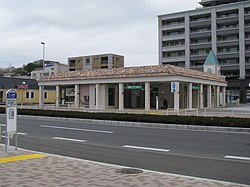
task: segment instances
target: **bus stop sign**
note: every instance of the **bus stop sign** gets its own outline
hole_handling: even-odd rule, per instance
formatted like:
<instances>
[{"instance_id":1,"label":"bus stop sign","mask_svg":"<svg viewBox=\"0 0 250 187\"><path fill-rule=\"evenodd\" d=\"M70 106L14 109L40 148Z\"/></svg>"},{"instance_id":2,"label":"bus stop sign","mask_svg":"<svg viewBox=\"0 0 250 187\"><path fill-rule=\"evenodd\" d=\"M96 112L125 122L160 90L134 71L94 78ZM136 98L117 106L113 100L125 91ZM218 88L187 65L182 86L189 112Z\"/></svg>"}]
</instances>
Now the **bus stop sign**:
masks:
<instances>
[{"instance_id":1,"label":"bus stop sign","mask_svg":"<svg viewBox=\"0 0 250 187\"><path fill-rule=\"evenodd\" d=\"M6 121L7 133L11 132L15 132L17 129L17 94L15 90L11 89L6 92Z\"/></svg>"}]
</instances>

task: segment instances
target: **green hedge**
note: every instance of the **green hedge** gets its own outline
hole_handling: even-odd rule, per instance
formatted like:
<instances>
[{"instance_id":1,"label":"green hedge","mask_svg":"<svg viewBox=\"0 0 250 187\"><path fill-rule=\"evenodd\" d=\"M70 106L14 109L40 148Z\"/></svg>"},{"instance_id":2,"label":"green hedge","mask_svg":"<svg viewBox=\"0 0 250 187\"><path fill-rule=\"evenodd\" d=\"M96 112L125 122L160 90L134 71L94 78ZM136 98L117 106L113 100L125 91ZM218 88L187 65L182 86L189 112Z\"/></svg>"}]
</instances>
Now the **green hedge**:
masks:
<instances>
[{"instance_id":1,"label":"green hedge","mask_svg":"<svg viewBox=\"0 0 250 187\"><path fill-rule=\"evenodd\" d=\"M239 127L250 128L250 119L248 118L221 117L204 117L198 116L200 117L194 116L166 116L162 115L142 114L113 113L85 112L81 112L50 110L28 109L18 109L18 115L33 115L42 116L61 117L72 118L93 119L108 120L121 121L144 122L152 123L175 124L194 125L211 126L234 127ZM5 108L0 108L0 113L5 113Z\"/></svg>"}]
</instances>

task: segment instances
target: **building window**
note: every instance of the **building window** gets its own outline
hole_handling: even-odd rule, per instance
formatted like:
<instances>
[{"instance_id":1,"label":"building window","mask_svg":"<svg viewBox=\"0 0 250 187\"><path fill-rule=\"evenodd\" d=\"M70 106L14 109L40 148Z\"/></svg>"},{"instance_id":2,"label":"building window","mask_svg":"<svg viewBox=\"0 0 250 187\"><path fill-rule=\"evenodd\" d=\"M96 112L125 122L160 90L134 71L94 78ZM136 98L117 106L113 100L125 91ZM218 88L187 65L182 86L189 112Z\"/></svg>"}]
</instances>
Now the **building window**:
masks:
<instances>
[{"instance_id":1,"label":"building window","mask_svg":"<svg viewBox=\"0 0 250 187\"><path fill-rule=\"evenodd\" d=\"M35 95L33 91L26 91L26 99L34 99L34 95Z\"/></svg>"},{"instance_id":2,"label":"building window","mask_svg":"<svg viewBox=\"0 0 250 187\"><path fill-rule=\"evenodd\" d=\"M69 60L69 66L76 66L76 61L74 60Z\"/></svg>"},{"instance_id":3,"label":"building window","mask_svg":"<svg viewBox=\"0 0 250 187\"><path fill-rule=\"evenodd\" d=\"M44 94L44 99L48 99L48 92L45 91Z\"/></svg>"}]
</instances>

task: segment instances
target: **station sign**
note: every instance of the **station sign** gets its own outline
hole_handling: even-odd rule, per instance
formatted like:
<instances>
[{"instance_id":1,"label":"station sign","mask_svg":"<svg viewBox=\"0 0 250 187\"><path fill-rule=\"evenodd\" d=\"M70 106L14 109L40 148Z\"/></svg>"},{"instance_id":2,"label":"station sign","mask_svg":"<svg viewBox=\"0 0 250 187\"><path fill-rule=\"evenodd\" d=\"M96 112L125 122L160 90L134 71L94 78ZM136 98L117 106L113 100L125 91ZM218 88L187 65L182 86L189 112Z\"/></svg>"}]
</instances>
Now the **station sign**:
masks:
<instances>
[{"instance_id":1,"label":"station sign","mask_svg":"<svg viewBox=\"0 0 250 187\"><path fill-rule=\"evenodd\" d=\"M126 89L142 89L142 86L137 85L139 86L134 85L132 86L126 86Z\"/></svg>"}]
</instances>

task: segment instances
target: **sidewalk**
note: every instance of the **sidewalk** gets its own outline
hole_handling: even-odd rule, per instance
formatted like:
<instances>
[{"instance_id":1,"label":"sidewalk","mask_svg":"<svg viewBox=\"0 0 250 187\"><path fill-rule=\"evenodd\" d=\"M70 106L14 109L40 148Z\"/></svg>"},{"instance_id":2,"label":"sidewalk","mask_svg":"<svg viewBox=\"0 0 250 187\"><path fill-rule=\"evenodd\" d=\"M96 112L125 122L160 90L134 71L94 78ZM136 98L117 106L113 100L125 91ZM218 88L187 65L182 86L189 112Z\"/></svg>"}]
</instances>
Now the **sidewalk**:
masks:
<instances>
[{"instance_id":1,"label":"sidewalk","mask_svg":"<svg viewBox=\"0 0 250 187\"><path fill-rule=\"evenodd\" d=\"M99 187L103 186L110 187L134 187L138 186L149 187L221 187L241 187L248 186L238 184L204 179L164 173L142 170L143 172L136 174L122 174L117 171L125 168L125 167L93 162L89 161L64 157L46 154L41 154L41 158L37 157L32 159L24 159L26 155L32 156L35 152L20 150L16 151L11 151L8 153L4 153L4 146L0 144L0 187L13 187L17 186L20 187L25 186L44 187L46 186L53 187L63 186L68 187L72 186L91 187ZM20 156L18 162L15 156ZM12 159L4 159L8 157Z\"/></svg>"}]
</instances>

